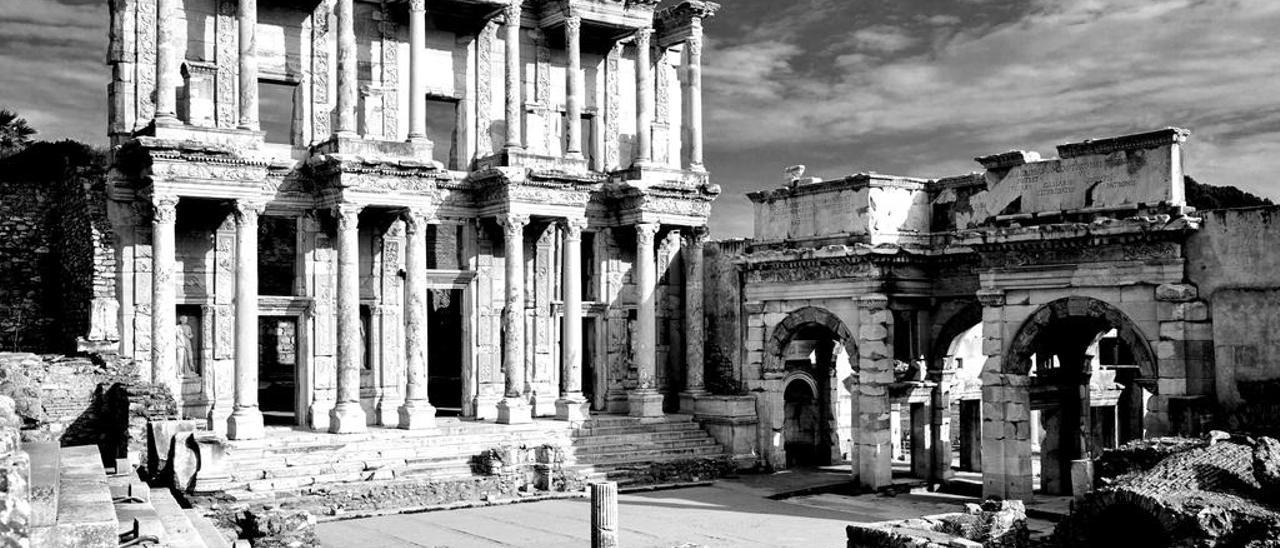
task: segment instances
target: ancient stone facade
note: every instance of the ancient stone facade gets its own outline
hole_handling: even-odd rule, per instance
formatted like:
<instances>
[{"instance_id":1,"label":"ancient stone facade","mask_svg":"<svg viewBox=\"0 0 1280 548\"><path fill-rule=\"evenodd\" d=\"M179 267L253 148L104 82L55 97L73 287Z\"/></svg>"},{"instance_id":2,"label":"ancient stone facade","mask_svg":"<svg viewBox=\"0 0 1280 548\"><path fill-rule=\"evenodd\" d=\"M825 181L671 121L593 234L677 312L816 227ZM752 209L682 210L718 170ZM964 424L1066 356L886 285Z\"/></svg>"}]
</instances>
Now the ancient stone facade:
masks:
<instances>
[{"instance_id":1,"label":"ancient stone facade","mask_svg":"<svg viewBox=\"0 0 1280 548\"><path fill-rule=\"evenodd\" d=\"M344 434L376 425L428 428L438 408L506 423L528 422L534 415L581 421L590 408L656 418L702 393L701 249L711 202L719 193L702 164L701 25L719 6L691 0L658 11L655 1L492 2L324 0L309 2L118 0L112 2L110 132L115 148L106 202L115 236L116 315L99 319L144 375L178 394L184 413L237 440L263 436L264 417Z\"/></svg>"},{"instance_id":2,"label":"ancient stone facade","mask_svg":"<svg viewBox=\"0 0 1280 548\"><path fill-rule=\"evenodd\" d=\"M737 304L713 309L708 348L737 348L738 379L756 396L758 454L773 467L789 464L797 448L849 462L865 487L888 486L893 458L909 459L913 475L933 481L948 480L957 447L962 468L983 471L985 495L1030 498L1035 480L1046 493L1079 493L1092 486L1088 458L1121 442L1146 436L1202 432L1209 423L1266 428L1276 410L1264 394L1274 395L1280 372L1274 366L1275 301L1274 254L1264 242L1275 235L1274 209L1198 212L1185 204L1182 150L1189 132L1169 128L1148 133L1066 144L1050 160L1023 150L978 158L985 171L941 180L862 174L829 181L804 176L802 165L791 170L783 188L748 194L756 209L754 238L716 244L707 293Z\"/></svg>"}]
</instances>

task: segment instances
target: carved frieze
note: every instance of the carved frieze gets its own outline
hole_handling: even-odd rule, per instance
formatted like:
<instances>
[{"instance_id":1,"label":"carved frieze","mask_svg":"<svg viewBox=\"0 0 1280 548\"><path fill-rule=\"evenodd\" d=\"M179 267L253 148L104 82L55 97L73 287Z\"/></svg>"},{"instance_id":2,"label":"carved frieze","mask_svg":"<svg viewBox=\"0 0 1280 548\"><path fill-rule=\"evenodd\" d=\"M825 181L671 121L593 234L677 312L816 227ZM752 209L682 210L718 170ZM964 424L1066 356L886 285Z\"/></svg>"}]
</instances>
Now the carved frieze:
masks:
<instances>
[{"instance_id":1,"label":"carved frieze","mask_svg":"<svg viewBox=\"0 0 1280 548\"><path fill-rule=\"evenodd\" d=\"M1142 261L1180 258L1182 251L1181 243L1173 241L1157 241L1109 242L1084 239L1071 241L1041 242L1033 246L1011 246L982 250L980 254L984 268L1013 268L1032 265L1067 264L1124 261Z\"/></svg>"},{"instance_id":2,"label":"carved frieze","mask_svg":"<svg viewBox=\"0 0 1280 548\"><path fill-rule=\"evenodd\" d=\"M821 281L836 279L851 279L872 277L879 274L880 269L871 262L846 259L841 260L797 261L784 261L754 266L746 271L744 277L748 283L784 282Z\"/></svg>"}]
</instances>

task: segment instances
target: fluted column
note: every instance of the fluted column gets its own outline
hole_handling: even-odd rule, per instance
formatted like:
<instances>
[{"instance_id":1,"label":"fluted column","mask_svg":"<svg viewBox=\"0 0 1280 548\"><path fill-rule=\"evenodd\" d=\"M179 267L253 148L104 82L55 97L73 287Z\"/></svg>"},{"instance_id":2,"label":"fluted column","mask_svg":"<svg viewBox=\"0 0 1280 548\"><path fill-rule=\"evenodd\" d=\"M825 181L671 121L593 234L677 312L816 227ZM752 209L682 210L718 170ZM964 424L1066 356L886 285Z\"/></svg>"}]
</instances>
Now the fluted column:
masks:
<instances>
[{"instance_id":1,"label":"fluted column","mask_svg":"<svg viewBox=\"0 0 1280 548\"><path fill-rule=\"evenodd\" d=\"M638 385L628 396L629 415L645 418L661 418L663 397L656 389L656 273L654 239L659 229L658 223L642 223L636 225L636 252L633 270L637 296L637 315L635 327L634 362L638 377Z\"/></svg>"},{"instance_id":2,"label":"fluted column","mask_svg":"<svg viewBox=\"0 0 1280 548\"><path fill-rule=\"evenodd\" d=\"M338 70L337 79L338 85L336 134L350 137L355 135L357 131L356 110L357 106L358 66L357 46L354 28L354 17L353 0L337 0L336 8L338 41Z\"/></svg>"},{"instance_id":3,"label":"fluted column","mask_svg":"<svg viewBox=\"0 0 1280 548\"><path fill-rule=\"evenodd\" d=\"M232 414L228 418L227 436L232 439L256 439L264 436L263 419L258 403L259 353L258 312L258 232L259 218L263 210L263 205L242 200L236 202L234 212L236 228L235 282L235 325L234 402Z\"/></svg>"},{"instance_id":4,"label":"fluted column","mask_svg":"<svg viewBox=\"0 0 1280 548\"><path fill-rule=\"evenodd\" d=\"M178 123L176 115L176 91L179 75L177 53L174 31L178 25L176 8L179 0L157 0L156 9L156 88L155 121L157 125L174 124Z\"/></svg>"},{"instance_id":5,"label":"fluted column","mask_svg":"<svg viewBox=\"0 0 1280 548\"><path fill-rule=\"evenodd\" d=\"M582 157L583 148L582 137L582 94L583 82L581 62L581 17L573 16L566 19L565 24L566 46L568 61L566 89L567 133L567 155L574 158Z\"/></svg>"},{"instance_id":6,"label":"fluted column","mask_svg":"<svg viewBox=\"0 0 1280 548\"><path fill-rule=\"evenodd\" d=\"M687 89L688 104L687 123L687 136L689 140L689 161L691 169L700 170L704 167L703 136L702 74L702 58L703 40L700 20L694 19L691 34L686 43L689 52L686 57Z\"/></svg>"},{"instance_id":7,"label":"fluted column","mask_svg":"<svg viewBox=\"0 0 1280 548\"><path fill-rule=\"evenodd\" d=\"M635 42L637 49L636 78L637 93L636 128L638 147L635 163L646 163L652 160L653 87L651 69L650 41L653 30L649 28L638 29L635 35Z\"/></svg>"},{"instance_id":8,"label":"fluted column","mask_svg":"<svg viewBox=\"0 0 1280 548\"><path fill-rule=\"evenodd\" d=\"M505 42L506 54L505 89L506 111L506 149L524 149L522 123L523 105L521 80L520 29L522 13L522 0L513 0L505 7Z\"/></svg>"},{"instance_id":9,"label":"fluted column","mask_svg":"<svg viewBox=\"0 0 1280 548\"><path fill-rule=\"evenodd\" d=\"M685 314L686 344L685 365L686 369L685 390L681 395L681 411L690 414L694 413L697 397L706 394L704 383L704 344L705 338L703 288L703 249L708 236L707 227L698 227L693 230L686 243L683 253L685 269Z\"/></svg>"},{"instance_id":10,"label":"fluted column","mask_svg":"<svg viewBox=\"0 0 1280 548\"><path fill-rule=\"evenodd\" d=\"M410 25L410 64L409 87L410 92L409 113L409 140L420 142L429 140L426 134L426 73L427 69L426 51L425 0L410 0L409 9Z\"/></svg>"},{"instance_id":11,"label":"fluted column","mask_svg":"<svg viewBox=\"0 0 1280 548\"><path fill-rule=\"evenodd\" d=\"M257 0L239 0L238 26L239 30L239 125L240 129L259 130L259 103L258 64L256 52Z\"/></svg>"},{"instance_id":12,"label":"fluted column","mask_svg":"<svg viewBox=\"0 0 1280 548\"><path fill-rule=\"evenodd\" d=\"M330 415L330 431L334 433L352 433L366 431L366 414L360 404L360 374L363 348L359 313L358 220L361 207L353 204L341 204L333 209L338 221L337 247L338 257L337 288L337 327L338 335L336 404Z\"/></svg>"},{"instance_id":13,"label":"fluted column","mask_svg":"<svg viewBox=\"0 0 1280 548\"><path fill-rule=\"evenodd\" d=\"M428 364L427 360L428 332L426 247L427 217L423 211L412 209L405 213L407 243L405 256L406 274L405 292L406 296L406 365L407 379L405 403L399 408L399 427L403 429L422 429L434 426L435 409L428 400Z\"/></svg>"},{"instance_id":14,"label":"fluted column","mask_svg":"<svg viewBox=\"0 0 1280 548\"><path fill-rule=\"evenodd\" d=\"M504 424L516 424L532 422L531 411L525 393L525 316L523 232L529 221L528 216L510 214L500 219L504 232L505 292L506 302L503 318L503 367L505 374L505 386L504 397L498 404L498 422Z\"/></svg>"},{"instance_id":15,"label":"fluted column","mask_svg":"<svg viewBox=\"0 0 1280 548\"><path fill-rule=\"evenodd\" d=\"M173 196L157 196L152 199L153 212L152 251L152 308L151 312L152 328L152 381L167 388L181 405L182 389L180 374L176 361L176 296L175 231L177 198Z\"/></svg>"},{"instance_id":16,"label":"fluted column","mask_svg":"<svg viewBox=\"0 0 1280 548\"><path fill-rule=\"evenodd\" d=\"M582 233L587 224L585 219L568 219L563 223L562 278L562 288L564 307L564 320L561 341L562 373L561 378L562 389L561 396L556 402L556 416L557 420L582 421L588 417L588 407L582 392L582 309L581 276L581 251Z\"/></svg>"}]
</instances>

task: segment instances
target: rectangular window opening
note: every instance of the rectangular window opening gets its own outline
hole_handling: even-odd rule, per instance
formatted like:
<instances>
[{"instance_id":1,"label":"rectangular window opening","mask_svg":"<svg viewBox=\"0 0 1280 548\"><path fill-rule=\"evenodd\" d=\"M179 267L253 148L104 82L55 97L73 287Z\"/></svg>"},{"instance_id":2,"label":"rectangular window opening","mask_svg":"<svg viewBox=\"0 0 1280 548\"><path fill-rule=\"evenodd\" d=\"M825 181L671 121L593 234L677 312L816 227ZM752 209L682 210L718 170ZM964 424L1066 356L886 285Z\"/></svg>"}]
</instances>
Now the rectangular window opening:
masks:
<instances>
[{"instance_id":1,"label":"rectangular window opening","mask_svg":"<svg viewBox=\"0 0 1280 548\"><path fill-rule=\"evenodd\" d=\"M454 98L442 97L428 97L426 101L427 131L427 137L434 144L432 158L440 163L447 169L455 170L459 168L457 148L458 144L458 100Z\"/></svg>"},{"instance_id":2,"label":"rectangular window opening","mask_svg":"<svg viewBox=\"0 0 1280 548\"><path fill-rule=\"evenodd\" d=\"M261 130L265 132L265 142L273 144L299 145L300 133L296 124L302 119L298 109L301 103L297 96L300 87L294 82L264 79L259 81L259 120Z\"/></svg>"}]
</instances>

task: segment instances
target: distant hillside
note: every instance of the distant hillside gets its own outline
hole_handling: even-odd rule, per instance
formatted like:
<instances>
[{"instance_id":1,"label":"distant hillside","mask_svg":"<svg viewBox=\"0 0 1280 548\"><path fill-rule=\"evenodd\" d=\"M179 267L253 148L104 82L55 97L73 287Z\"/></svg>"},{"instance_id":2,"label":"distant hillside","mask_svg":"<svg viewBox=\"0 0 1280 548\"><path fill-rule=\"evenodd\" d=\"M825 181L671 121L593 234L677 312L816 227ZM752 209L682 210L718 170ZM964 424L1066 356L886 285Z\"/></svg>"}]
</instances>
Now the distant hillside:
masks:
<instances>
[{"instance_id":1,"label":"distant hillside","mask_svg":"<svg viewBox=\"0 0 1280 548\"><path fill-rule=\"evenodd\" d=\"M1200 183L1190 176L1185 176L1185 191L1188 204L1199 210L1220 209L1275 205L1271 200L1251 194L1233 186L1215 186Z\"/></svg>"}]
</instances>

